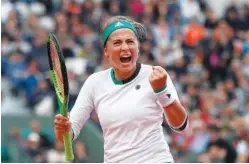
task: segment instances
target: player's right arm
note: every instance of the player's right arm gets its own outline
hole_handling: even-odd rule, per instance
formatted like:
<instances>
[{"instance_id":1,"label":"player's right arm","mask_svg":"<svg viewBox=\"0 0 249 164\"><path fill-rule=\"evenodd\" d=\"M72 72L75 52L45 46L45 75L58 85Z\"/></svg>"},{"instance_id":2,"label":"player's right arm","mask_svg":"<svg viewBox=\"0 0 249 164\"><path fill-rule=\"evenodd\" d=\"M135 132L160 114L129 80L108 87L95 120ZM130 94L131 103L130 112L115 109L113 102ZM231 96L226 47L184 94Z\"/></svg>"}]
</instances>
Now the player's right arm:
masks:
<instances>
[{"instance_id":1,"label":"player's right arm","mask_svg":"<svg viewBox=\"0 0 249 164\"><path fill-rule=\"evenodd\" d=\"M73 140L77 138L83 126L90 116L90 114L94 108L93 98L94 86L93 88L95 81L94 83L93 75L91 75L85 82L83 86L80 91L80 92L72 109L70 113L70 117L68 118L65 117L59 114L56 115L54 121L54 128L57 140L63 141L63 136L66 132L70 132Z\"/></svg>"},{"instance_id":2,"label":"player's right arm","mask_svg":"<svg viewBox=\"0 0 249 164\"><path fill-rule=\"evenodd\" d=\"M180 102L176 91L171 79L167 73L162 67L156 66L157 67L153 67L153 71L151 73L149 78L151 86L156 94L158 101L161 105L163 107L167 122L168 122L171 128L175 131L180 132L186 130L188 127L188 116L187 112Z\"/></svg>"}]
</instances>

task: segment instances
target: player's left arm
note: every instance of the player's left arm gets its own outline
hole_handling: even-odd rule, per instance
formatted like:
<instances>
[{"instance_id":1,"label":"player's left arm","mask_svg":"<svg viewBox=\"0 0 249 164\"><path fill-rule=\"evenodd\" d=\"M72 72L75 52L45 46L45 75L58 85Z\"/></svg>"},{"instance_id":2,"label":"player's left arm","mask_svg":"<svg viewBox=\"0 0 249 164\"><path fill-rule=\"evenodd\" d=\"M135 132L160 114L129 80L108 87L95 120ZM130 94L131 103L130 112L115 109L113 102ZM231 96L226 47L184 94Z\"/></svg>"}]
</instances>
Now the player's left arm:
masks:
<instances>
[{"instance_id":1,"label":"player's left arm","mask_svg":"<svg viewBox=\"0 0 249 164\"><path fill-rule=\"evenodd\" d=\"M154 67L153 66L153 70L149 78L150 83L155 93L158 100L162 107L163 107L166 118L171 128L175 131L182 131L186 129L187 129L188 123L188 115L186 111L180 102L174 86L170 78L167 73L162 67L158 66Z\"/></svg>"}]
</instances>

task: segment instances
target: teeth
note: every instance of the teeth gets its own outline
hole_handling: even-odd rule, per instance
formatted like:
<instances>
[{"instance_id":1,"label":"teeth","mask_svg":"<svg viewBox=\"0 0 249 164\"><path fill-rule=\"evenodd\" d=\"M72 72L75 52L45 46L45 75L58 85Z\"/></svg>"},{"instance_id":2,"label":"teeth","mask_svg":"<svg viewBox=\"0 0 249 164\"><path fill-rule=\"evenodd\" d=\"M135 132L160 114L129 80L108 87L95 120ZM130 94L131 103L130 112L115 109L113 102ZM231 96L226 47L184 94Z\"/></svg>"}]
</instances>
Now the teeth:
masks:
<instances>
[{"instance_id":1,"label":"teeth","mask_svg":"<svg viewBox=\"0 0 249 164\"><path fill-rule=\"evenodd\" d=\"M131 56L127 56L129 55L125 56L121 56L120 58L121 62L122 62L126 63L131 61Z\"/></svg>"}]
</instances>

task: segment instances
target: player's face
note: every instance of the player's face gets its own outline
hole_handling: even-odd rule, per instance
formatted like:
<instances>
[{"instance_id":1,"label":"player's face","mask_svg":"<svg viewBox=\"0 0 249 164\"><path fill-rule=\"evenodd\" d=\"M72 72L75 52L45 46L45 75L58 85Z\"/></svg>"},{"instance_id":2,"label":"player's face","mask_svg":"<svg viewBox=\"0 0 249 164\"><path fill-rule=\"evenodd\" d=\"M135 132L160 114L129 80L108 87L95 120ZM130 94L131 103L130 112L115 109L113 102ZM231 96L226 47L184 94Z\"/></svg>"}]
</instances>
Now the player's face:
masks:
<instances>
[{"instance_id":1,"label":"player's face","mask_svg":"<svg viewBox=\"0 0 249 164\"><path fill-rule=\"evenodd\" d=\"M105 55L108 59L110 63L114 68L114 69L119 71L120 72L128 72L133 71L136 66L136 62L138 58L139 48L138 50L139 44L137 38L135 34L132 30L124 28L125 29L119 29L113 32L109 37L105 47L104 52Z\"/></svg>"}]
</instances>

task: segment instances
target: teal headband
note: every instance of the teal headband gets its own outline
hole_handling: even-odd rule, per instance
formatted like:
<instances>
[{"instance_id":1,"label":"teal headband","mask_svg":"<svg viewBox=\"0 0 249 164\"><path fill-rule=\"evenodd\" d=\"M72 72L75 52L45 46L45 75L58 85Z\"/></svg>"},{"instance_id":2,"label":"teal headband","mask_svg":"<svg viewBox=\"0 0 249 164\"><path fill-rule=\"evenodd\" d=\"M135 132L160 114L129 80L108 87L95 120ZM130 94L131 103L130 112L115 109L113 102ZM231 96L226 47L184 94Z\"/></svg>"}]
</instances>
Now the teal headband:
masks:
<instances>
[{"instance_id":1,"label":"teal headband","mask_svg":"<svg viewBox=\"0 0 249 164\"><path fill-rule=\"evenodd\" d=\"M104 45L105 45L108 38L110 34L114 31L118 29L125 28L131 29L136 35L137 32L134 26L130 23L126 21L117 21L119 22L115 22L110 25L105 29L103 33L102 38Z\"/></svg>"}]
</instances>

